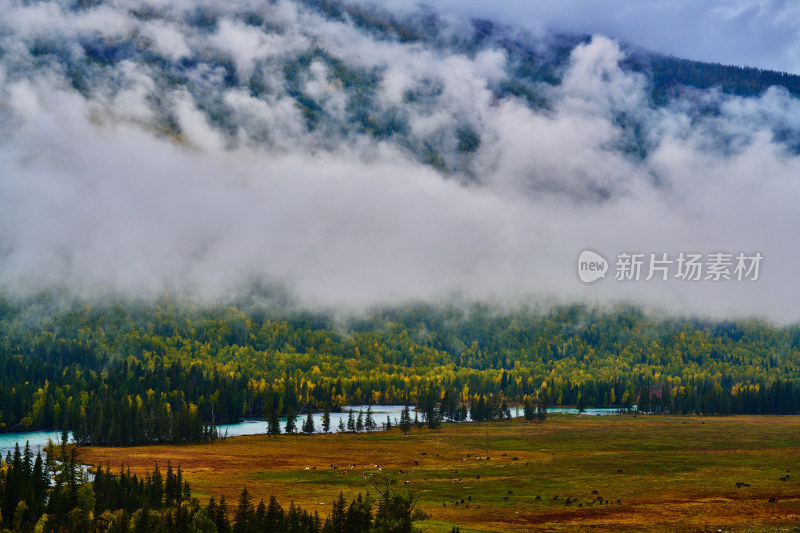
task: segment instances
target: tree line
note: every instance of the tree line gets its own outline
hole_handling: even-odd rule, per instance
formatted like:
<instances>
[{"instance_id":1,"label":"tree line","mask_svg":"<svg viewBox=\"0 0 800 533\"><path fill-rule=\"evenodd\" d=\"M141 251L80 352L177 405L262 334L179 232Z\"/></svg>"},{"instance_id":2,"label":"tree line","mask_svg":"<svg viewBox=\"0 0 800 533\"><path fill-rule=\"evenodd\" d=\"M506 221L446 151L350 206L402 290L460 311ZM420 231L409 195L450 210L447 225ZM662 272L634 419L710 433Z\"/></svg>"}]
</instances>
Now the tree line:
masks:
<instances>
[{"instance_id":1,"label":"tree line","mask_svg":"<svg viewBox=\"0 0 800 533\"><path fill-rule=\"evenodd\" d=\"M485 305L419 305L380 310L348 320L328 315L253 306L203 305L166 296L156 301L123 299L65 304L46 299L15 301L0 296L0 431L62 428L72 430L78 444L122 445L208 441L218 437L216 426L246 417L281 418L294 415L307 418L312 411L339 412L347 404L414 404L428 421L490 420L524 405L599 407L662 413L732 414L737 413L783 414L800 412L800 326L777 326L752 320L717 321L651 316L632 306L601 309L580 305L501 311Z\"/></svg>"},{"instance_id":2,"label":"tree line","mask_svg":"<svg viewBox=\"0 0 800 533\"><path fill-rule=\"evenodd\" d=\"M410 533L414 531L413 521L427 517L416 507L416 498L410 493L402 494L393 488L393 481L388 478L375 479L372 483L376 496L360 494L349 502L341 492L327 517L321 517L316 511L312 513L292 503L285 510L273 496L256 504L245 486L242 491L237 504L230 507L223 496L217 500L212 496L205 506L192 496L190 484L183 476L179 465L175 470L170 463L163 473L158 465L141 477L123 468L115 475L108 466L97 466L92 479L76 460L75 449L62 440L60 445L49 444L46 456L37 452L35 459L28 444L22 450L18 443L13 453L9 452L0 466L0 525L13 532L55 532L88 533L92 531L105 531L109 533L345 533Z\"/></svg>"}]
</instances>

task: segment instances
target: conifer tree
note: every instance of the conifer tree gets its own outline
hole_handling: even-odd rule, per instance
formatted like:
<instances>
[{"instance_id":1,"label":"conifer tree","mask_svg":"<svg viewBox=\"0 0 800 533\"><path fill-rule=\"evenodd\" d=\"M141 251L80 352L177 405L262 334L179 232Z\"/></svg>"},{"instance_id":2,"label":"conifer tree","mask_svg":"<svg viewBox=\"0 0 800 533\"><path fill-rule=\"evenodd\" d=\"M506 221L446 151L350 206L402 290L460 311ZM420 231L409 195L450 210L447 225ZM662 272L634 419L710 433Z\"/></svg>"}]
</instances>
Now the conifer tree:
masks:
<instances>
[{"instance_id":1,"label":"conifer tree","mask_svg":"<svg viewBox=\"0 0 800 533\"><path fill-rule=\"evenodd\" d=\"M322 420L322 428L324 433L329 433L331 425L330 414L329 408L326 406L323 413Z\"/></svg>"},{"instance_id":2,"label":"conifer tree","mask_svg":"<svg viewBox=\"0 0 800 533\"><path fill-rule=\"evenodd\" d=\"M307 416L302 428L302 431L307 434L311 434L315 432L315 427L314 422L310 408L309 408Z\"/></svg>"}]
</instances>

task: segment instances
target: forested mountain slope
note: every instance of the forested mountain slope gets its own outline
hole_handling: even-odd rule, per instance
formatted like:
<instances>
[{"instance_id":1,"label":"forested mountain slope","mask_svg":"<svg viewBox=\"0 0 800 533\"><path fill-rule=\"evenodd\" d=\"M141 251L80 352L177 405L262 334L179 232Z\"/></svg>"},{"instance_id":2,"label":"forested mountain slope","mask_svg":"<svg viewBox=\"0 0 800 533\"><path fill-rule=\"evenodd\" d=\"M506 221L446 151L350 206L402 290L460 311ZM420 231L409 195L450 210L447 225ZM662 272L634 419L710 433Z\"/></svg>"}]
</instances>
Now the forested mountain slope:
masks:
<instances>
[{"instance_id":1,"label":"forested mountain slope","mask_svg":"<svg viewBox=\"0 0 800 533\"><path fill-rule=\"evenodd\" d=\"M498 406L503 402L590 406L678 413L796 413L800 408L800 327L777 327L754 321L719 322L649 316L634 308L596 309L580 305L557 307L543 312L525 308L503 311L483 305L417 305L381 311L346 320L320 314L199 305L165 297L157 303L123 300L92 305L82 303L42 316L43 300L16 305L5 300L0 327L1 422L3 430L60 427L73 428L79 441L119 443L200 439L203 423L236 421L243 416L263 416L268 408L282 415L362 403L410 403L440 407L445 418L454 417L459 405L474 407L479 400Z\"/></svg>"}]
</instances>

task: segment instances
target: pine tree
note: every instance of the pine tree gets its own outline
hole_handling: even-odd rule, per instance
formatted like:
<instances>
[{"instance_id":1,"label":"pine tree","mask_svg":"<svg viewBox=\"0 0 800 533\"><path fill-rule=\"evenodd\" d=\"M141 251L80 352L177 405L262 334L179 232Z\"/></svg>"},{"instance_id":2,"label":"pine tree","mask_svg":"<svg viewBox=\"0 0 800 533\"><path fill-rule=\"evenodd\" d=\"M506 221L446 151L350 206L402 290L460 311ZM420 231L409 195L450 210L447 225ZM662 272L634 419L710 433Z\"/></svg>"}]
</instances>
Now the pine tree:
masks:
<instances>
[{"instance_id":1,"label":"pine tree","mask_svg":"<svg viewBox=\"0 0 800 533\"><path fill-rule=\"evenodd\" d=\"M355 428L357 432L361 433L364 429L364 419L363 410L360 409L358 415Z\"/></svg>"},{"instance_id":2,"label":"pine tree","mask_svg":"<svg viewBox=\"0 0 800 533\"><path fill-rule=\"evenodd\" d=\"M322 420L322 427L325 434L329 433L331 425L330 414L329 408L326 406L323 413Z\"/></svg>"},{"instance_id":3,"label":"pine tree","mask_svg":"<svg viewBox=\"0 0 800 533\"><path fill-rule=\"evenodd\" d=\"M133 532L135 533L151 533L152 529L151 524L151 516L149 504L149 500L145 499L141 508L135 514Z\"/></svg>"},{"instance_id":4,"label":"pine tree","mask_svg":"<svg viewBox=\"0 0 800 533\"><path fill-rule=\"evenodd\" d=\"M434 411L432 415L428 420L427 424L430 430L436 430L441 428L441 419L438 411Z\"/></svg>"},{"instance_id":5,"label":"pine tree","mask_svg":"<svg viewBox=\"0 0 800 533\"><path fill-rule=\"evenodd\" d=\"M179 464L175 477L176 491L176 503L179 504L183 501L189 501L190 498L186 497L186 495L181 493L187 491L188 485L188 480L184 483L182 471ZM185 489L182 491L181 489Z\"/></svg>"},{"instance_id":6,"label":"pine tree","mask_svg":"<svg viewBox=\"0 0 800 533\"><path fill-rule=\"evenodd\" d=\"M343 420L342 417L339 417L338 427L338 431L343 433L344 431L345 433L345 425Z\"/></svg>"},{"instance_id":7,"label":"pine tree","mask_svg":"<svg viewBox=\"0 0 800 533\"><path fill-rule=\"evenodd\" d=\"M277 438L278 435L280 435L281 431L280 421L274 408L270 408L270 412L268 413L267 426L267 431L270 436Z\"/></svg>"},{"instance_id":8,"label":"pine tree","mask_svg":"<svg viewBox=\"0 0 800 533\"><path fill-rule=\"evenodd\" d=\"M347 426L347 430L351 432L355 432L356 428L354 414L352 410L352 408L349 412Z\"/></svg>"},{"instance_id":9,"label":"pine tree","mask_svg":"<svg viewBox=\"0 0 800 533\"><path fill-rule=\"evenodd\" d=\"M296 414L293 408L289 407L287 411L287 416L286 414L287 421L285 427L285 431L287 434L291 434L295 433L297 429L295 420L296 418Z\"/></svg>"},{"instance_id":10,"label":"pine tree","mask_svg":"<svg viewBox=\"0 0 800 533\"><path fill-rule=\"evenodd\" d=\"M511 419L511 414L506 401L505 398L502 402L500 409L500 418Z\"/></svg>"},{"instance_id":11,"label":"pine tree","mask_svg":"<svg viewBox=\"0 0 800 533\"><path fill-rule=\"evenodd\" d=\"M32 485L36 507L35 508L35 512L40 515L43 510L46 498L46 492L50 482L48 474L43 464L41 453L37 452L32 474Z\"/></svg>"},{"instance_id":12,"label":"pine tree","mask_svg":"<svg viewBox=\"0 0 800 533\"><path fill-rule=\"evenodd\" d=\"M263 527L263 531L266 533L282 533L284 530L283 524L284 520L284 511L278 503L274 496L270 496L270 500L267 509Z\"/></svg>"},{"instance_id":13,"label":"pine tree","mask_svg":"<svg viewBox=\"0 0 800 533\"><path fill-rule=\"evenodd\" d=\"M401 430L404 434L408 434L411 429L411 423L409 406L407 404L401 413L400 419L399 426Z\"/></svg>"},{"instance_id":14,"label":"pine tree","mask_svg":"<svg viewBox=\"0 0 800 533\"><path fill-rule=\"evenodd\" d=\"M523 411L525 421L531 421L535 420L536 414L535 410L529 398L525 397L524 406Z\"/></svg>"},{"instance_id":15,"label":"pine tree","mask_svg":"<svg viewBox=\"0 0 800 533\"><path fill-rule=\"evenodd\" d=\"M266 506L262 498L256 508L253 526L252 530L261 532L265 529L266 519L266 512L267 514Z\"/></svg>"},{"instance_id":16,"label":"pine tree","mask_svg":"<svg viewBox=\"0 0 800 533\"><path fill-rule=\"evenodd\" d=\"M346 529L346 501L342 493L340 491L340 496L333 504L330 515L325 525L326 532L337 533L349 533Z\"/></svg>"},{"instance_id":17,"label":"pine tree","mask_svg":"<svg viewBox=\"0 0 800 533\"><path fill-rule=\"evenodd\" d=\"M166 507L173 506L177 499L177 492L181 488L176 486L176 480L171 466L171 462L168 461L168 467L166 472L166 476L164 488L164 503Z\"/></svg>"},{"instance_id":18,"label":"pine tree","mask_svg":"<svg viewBox=\"0 0 800 533\"><path fill-rule=\"evenodd\" d=\"M418 499L410 492L405 496L391 489L391 479L374 477L369 481L380 497L377 511L375 515L373 525L374 531L389 531L397 533L409 533L414 532L413 523L414 510Z\"/></svg>"},{"instance_id":19,"label":"pine tree","mask_svg":"<svg viewBox=\"0 0 800 533\"><path fill-rule=\"evenodd\" d=\"M374 431L376 428L376 424L372 415L372 410L371 405L368 405L368 408L366 412L366 418L364 424L366 431Z\"/></svg>"},{"instance_id":20,"label":"pine tree","mask_svg":"<svg viewBox=\"0 0 800 533\"><path fill-rule=\"evenodd\" d=\"M236 512L234 518L233 533L247 533L252 529L251 526L255 515L251 497L245 486L241 494Z\"/></svg>"},{"instance_id":21,"label":"pine tree","mask_svg":"<svg viewBox=\"0 0 800 533\"><path fill-rule=\"evenodd\" d=\"M205 509L206 513L211 520L216 524L217 512L217 505L214 497L212 495Z\"/></svg>"},{"instance_id":22,"label":"pine tree","mask_svg":"<svg viewBox=\"0 0 800 533\"><path fill-rule=\"evenodd\" d=\"M586 408L586 402L585 398L581 392L578 392L577 405L576 405L579 413L581 413L585 412Z\"/></svg>"},{"instance_id":23,"label":"pine tree","mask_svg":"<svg viewBox=\"0 0 800 533\"><path fill-rule=\"evenodd\" d=\"M307 434L311 434L315 432L315 427L314 422L310 408L309 408L307 416L302 428L302 431Z\"/></svg>"},{"instance_id":24,"label":"pine tree","mask_svg":"<svg viewBox=\"0 0 800 533\"><path fill-rule=\"evenodd\" d=\"M365 500L359 492L357 499L351 503L347 510L345 520L345 530L349 533L369 533L372 525L372 502L368 494Z\"/></svg>"},{"instance_id":25,"label":"pine tree","mask_svg":"<svg viewBox=\"0 0 800 533\"><path fill-rule=\"evenodd\" d=\"M30 446L29 441L26 442L23 454L23 479L26 484L30 481L32 475L33 463L33 455Z\"/></svg>"},{"instance_id":26,"label":"pine tree","mask_svg":"<svg viewBox=\"0 0 800 533\"><path fill-rule=\"evenodd\" d=\"M230 524L227 518L227 503L223 494L220 499L219 505L217 507L217 514L214 518L218 533L227 533L231 531Z\"/></svg>"}]
</instances>

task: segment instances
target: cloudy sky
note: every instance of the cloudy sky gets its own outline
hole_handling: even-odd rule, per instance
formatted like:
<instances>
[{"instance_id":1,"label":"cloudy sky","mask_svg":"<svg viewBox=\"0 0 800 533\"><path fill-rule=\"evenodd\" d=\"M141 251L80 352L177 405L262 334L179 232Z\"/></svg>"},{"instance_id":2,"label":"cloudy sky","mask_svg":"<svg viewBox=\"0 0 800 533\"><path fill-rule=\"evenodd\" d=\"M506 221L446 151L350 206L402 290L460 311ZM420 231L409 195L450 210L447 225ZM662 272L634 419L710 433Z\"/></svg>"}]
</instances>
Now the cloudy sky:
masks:
<instances>
[{"instance_id":1,"label":"cloudy sky","mask_svg":"<svg viewBox=\"0 0 800 533\"><path fill-rule=\"evenodd\" d=\"M696 60L743 66L752 66L800 74L800 4L787 0L644 0L640 1L618 0L542 0L538 1L516 0L431 0L422 3L441 11L501 21L524 27L532 31L559 31L589 34L599 33L659 52ZM395 9L408 9L408 2L390 1Z\"/></svg>"},{"instance_id":2,"label":"cloudy sky","mask_svg":"<svg viewBox=\"0 0 800 533\"><path fill-rule=\"evenodd\" d=\"M88 292L101 288L145 294L173 290L220 299L250 278L284 284L302 303L340 309L458 296L513 303L524 299L546 301L632 302L684 314L764 317L781 322L800 320L797 231L800 224L800 159L789 141L800 138L800 102L778 87L752 98L737 98L713 91L651 107L646 77L621 69L624 53L615 37L694 58L789 69L794 54L789 22L779 22L793 8L761 3L755 12L717 5L693 16L692 4L647 2L648 9L604 2L604 10L571 3L542 3L536 12L512 2L488 11L480 3L436 4L458 33L461 17L478 15L516 22L533 34L543 28L609 33L573 50L557 86L535 86L550 105L540 110L517 97L498 97L497 88L514 75L508 54L493 45L466 55L462 50L375 38L346 20L330 20L288 1L204 3L216 24L200 27L195 2L149 2L150 17L133 16L140 2L120 0L81 11L68 10L65 3L0 1L0 279L5 290L22 294L59 283ZM619 252L763 254L759 281L661 281L580 283L576 271L578 253L592 247L612 261ZM329 61L315 58L290 80L286 65L296 64L298 55L321 49L353 70L372 75L371 112L376 118L396 114L404 122L403 136L375 137L354 129L353 95ZM620 125L620 116L636 127L647 154L635 158L626 148L631 132ZM458 132L468 127L481 141L468 158L457 152ZM436 147L449 172L424 163L414 147ZM310 130L298 98L317 106L321 126ZM105 60L86 59L93 47L134 42L105 53ZM759 46L738 53L732 27ZM693 54L668 47L691 41Z\"/></svg>"}]
</instances>

